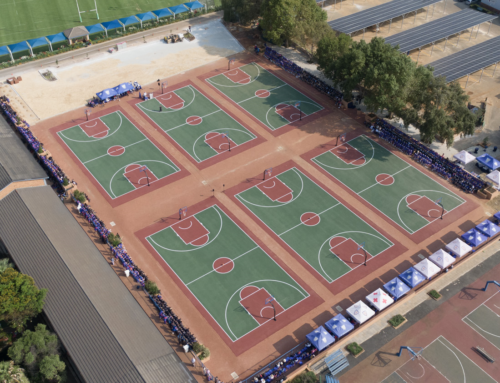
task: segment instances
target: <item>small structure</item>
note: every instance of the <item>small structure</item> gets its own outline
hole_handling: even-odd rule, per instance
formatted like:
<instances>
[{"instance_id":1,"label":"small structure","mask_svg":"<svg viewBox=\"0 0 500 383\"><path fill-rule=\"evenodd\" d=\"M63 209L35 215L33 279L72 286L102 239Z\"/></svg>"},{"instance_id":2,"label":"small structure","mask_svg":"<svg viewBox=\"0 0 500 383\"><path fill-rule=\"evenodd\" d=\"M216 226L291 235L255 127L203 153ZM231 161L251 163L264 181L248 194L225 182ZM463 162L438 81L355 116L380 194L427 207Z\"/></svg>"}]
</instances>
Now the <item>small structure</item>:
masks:
<instances>
[{"instance_id":1,"label":"small structure","mask_svg":"<svg viewBox=\"0 0 500 383\"><path fill-rule=\"evenodd\" d=\"M425 276L413 267L410 267L410 268L398 276L404 282L410 287L413 288L425 280Z\"/></svg>"},{"instance_id":2,"label":"small structure","mask_svg":"<svg viewBox=\"0 0 500 383\"><path fill-rule=\"evenodd\" d=\"M341 314L339 314L334 317L325 323L326 328L330 331L337 337L339 338L345 335L354 329L354 326Z\"/></svg>"},{"instance_id":3,"label":"small structure","mask_svg":"<svg viewBox=\"0 0 500 383\"><path fill-rule=\"evenodd\" d=\"M63 32L58 33L53 35L46 36L47 41L48 40L51 51L53 51L53 44L63 41L67 41L66 37Z\"/></svg>"},{"instance_id":4,"label":"small structure","mask_svg":"<svg viewBox=\"0 0 500 383\"><path fill-rule=\"evenodd\" d=\"M400 278L396 277L384 285L383 284L384 289L390 294L397 300L411 290Z\"/></svg>"},{"instance_id":5,"label":"small structure","mask_svg":"<svg viewBox=\"0 0 500 383\"><path fill-rule=\"evenodd\" d=\"M73 44L73 40L76 39L83 37L87 40L89 39L89 31L83 26L78 26L76 27L70 28L66 30L63 32L66 37L69 41L69 44Z\"/></svg>"},{"instance_id":6,"label":"small structure","mask_svg":"<svg viewBox=\"0 0 500 383\"><path fill-rule=\"evenodd\" d=\"M500 188L500 173L498 170L494 170L487 175L487 178L494 182L496 184L495 186L497 189Z\"/></svg>"},{"instance_id":7,"label":"small structure","mask_svg":"<svg viewBox=\"0 0 500 383\"><path fill-rule=\"evenodd\" d=\"M462 151L454 155L454 158L458 159L461 163L466 164L476 159L476 157L465 150L462 150Z\"/></svg>"},{"instance_id":8,"label":"small structure","mask_svg":"<svg viewBox=\"0 0 500 383\"><path fill-rule=\"evenodd\" d=\"M442 269L445 269L455 262L455 258L450 255L450 254L441 249L436 252L432 254L429 258L432 262Z\"/></svg>"},{"instance_id":9,"label":"small structure","mask_svg":"<svg viewBox=\"0 0 500 383\"><path fill-rule=\"evenodd\" d=\"M476 229L488 237L492 237L500 233L500 227L488 220L486 220L476 226Z\"/></svg>"},{"instance_id":10,"label":"small structure","mask_svg":"<svg viewBox=\"0 0 500 383\"><path fill-rule=\"evenodd\" d=\"M359 324L362 324L375 315L375 312L370 308L363 302L359 301L353 305L346 310L349 315Z\"/></svg>"},{"instance_id":11,"label":"small structure","mask_svg":"<svg viewBox=\"0 0 500 383\"><path fill-rule=\"evenodd\" d=\"M486 236L485 236L481 233L475 229L473 228L462 235L461 238L468 244L473 247L477 247L478 246L487 240Z\"/></svg>"},{"instance_id":12,"label":"small structure","mask_svg":"<svg viewBox=\"0 0 500 383\"><path fill-rule=\"evenodd\" d=\"M441 270L440 268L428 259L424 259L416 265L414 267L415 269L425 276L426 279L429 279L433 276L440 272Z\"/></svg>"},{"instance_id":13,"label":"small structure","mask_svg":"<svg viewBox=\"0 0 500 383\"><path fill-rule=\"evenodd\" d=\"M487 153L484 154L476 158L479 167L484 170L486 171L490 171L495 170L500 167L500 162L493 157Z\"/></svg>"},{"instance_id":14,"label":"small structure","mask_svg":"<svg viewBox=\"0 0 500 383\"><path fill-rule=\"evenodd\" d=\"M447 244L445 248L458 257L461 257L465 255L471 251L472 249L471 247L462 241L458 238Z\"/></svg>"},{"instance_id":15,"label":"small structure","mask_svg":"<svg viewBox=\"0 0 500 383\"><path fill-rule=\"evenodd\" d=\"M366 299L377 311L381 311L395 302L394 301L386 292L379 288L367 296Z\"/></svg>"},{"instance_id":16,"label":"small structure","mask_svg":"<svg viewBox=\"0 0 500 383\"><path fill-rule=\"evenodd\" d=\"M320 351L324 349L335 342L335 340L327 331L323 326L321 326L315 330L306 336L306 337L317 350Z\"/></svg>"}]
</instances>

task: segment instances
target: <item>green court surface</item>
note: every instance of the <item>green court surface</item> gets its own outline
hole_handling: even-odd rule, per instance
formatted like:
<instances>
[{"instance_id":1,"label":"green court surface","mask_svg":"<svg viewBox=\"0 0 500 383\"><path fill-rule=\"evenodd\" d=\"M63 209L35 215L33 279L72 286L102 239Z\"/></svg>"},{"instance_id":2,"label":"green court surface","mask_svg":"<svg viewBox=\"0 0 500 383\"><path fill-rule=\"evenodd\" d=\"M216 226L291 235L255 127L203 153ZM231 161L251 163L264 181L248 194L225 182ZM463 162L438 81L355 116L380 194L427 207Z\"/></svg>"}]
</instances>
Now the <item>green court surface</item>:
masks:
<instances>
[{"instance_id":1,"label":"green court surface","mask_svg":"<svg viewBox=\"0 0 500 383\"><path fill-rule=\"evenodd\" d=\"M66 144L112 199L119 197L137 189L146 186L148 182L153 183L181 170L158 148L120 111L116 111L107 115L94 119L58 132L59 136ZM147 171L141 170L141 166L147 166Z\"/></svg>"},{"instance_id":2,"label":"green court surface","mask_svg":"<svg viewBox=\"0 0 500 383\"><path fill-rule=\"evenodd\" d=\"M147 240L225 332L231 340L235 341L274 318L272 305L265 301L272 294L275 298L276 316L281 314L310 295L289 275L230 218L215 204L158 232L148 236Z\"/></svg>"},{"instance_id":3,"label":"green court surface","mask_svg":"<svg viewBox=\"0 0 500 383\"><path fill-rule=\"evenodd\" d=\"M445 210L444 215L463 204L464 200L388 150L366 136L362 135L335 147L312 159L312 161L345 185L409 233L413 234L442 216L442 207L436 204L439 200Z\"/></svg>"},{"instance_id":4,"label":"green court surface","mask_svg":"<svg viewBox=\"0 0 500 383\"><path fill-rule=\"evenodd\" d=\"M485 305L481 305L475 310L467 316L463 318L463 321L469 325L497 348L500 349L500 316L490 308Z\"/></svg>"},{"instance_id":5,"label":"green court surface","mask_svg":"<svg viewBox=\"0 0 500 383\"><path fill-rule=\"evenodd\" d=\"M205 80L273 131L301 119L302 119L323 109L324 108L288 84L255 63L251 63L207 79Z\"/></svg>"},{"instance_id":6,"label":"green court surface","mask_svg":"<svg viewBox=\"0 0 500 383\"><path fill-rule=\"evenodd\" d=\"M250 210L271 230L287 244L329 283L334 281L365 262L365 253L358 246L364 242L368 260L392 246L391 242L296 168L292 168L236 195L236 198Z\"/></svg>"},{"instance_id":7,"label":"green court surface","mask_svg":"<svg viewBox=\"0 0 500 383\"><path fill-rule=\"evenodd\" d=\"M249 131L195 88L189 85L161 95L154 98L137 104L138 108L148 116L160 128L180 146L198 163L229 150L229 144L232 148L257 138Z\"/></svg>"}]
</instances>

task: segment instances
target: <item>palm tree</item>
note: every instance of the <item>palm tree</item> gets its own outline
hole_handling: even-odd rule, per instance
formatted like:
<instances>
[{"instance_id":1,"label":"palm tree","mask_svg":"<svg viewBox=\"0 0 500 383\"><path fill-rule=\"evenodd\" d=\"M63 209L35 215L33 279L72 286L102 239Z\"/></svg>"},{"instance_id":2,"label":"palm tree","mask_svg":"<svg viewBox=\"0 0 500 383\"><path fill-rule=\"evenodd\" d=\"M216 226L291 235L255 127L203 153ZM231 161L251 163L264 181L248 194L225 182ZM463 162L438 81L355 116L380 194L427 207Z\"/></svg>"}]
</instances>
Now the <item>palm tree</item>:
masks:
<instances>
[{"instance_id":1,"label":"palm tree","mask_svg":"<svg viewBox=\"0 0 500 383\"><path fill-rule=\"evenodd\" d=\"M10 263L8 258L2 258L4 259L0 259L0 274L1 274L8 268L14 268L14 265L11 263ZM1 383L1 379L0 381Z\"/></svg>"}]
</instances>

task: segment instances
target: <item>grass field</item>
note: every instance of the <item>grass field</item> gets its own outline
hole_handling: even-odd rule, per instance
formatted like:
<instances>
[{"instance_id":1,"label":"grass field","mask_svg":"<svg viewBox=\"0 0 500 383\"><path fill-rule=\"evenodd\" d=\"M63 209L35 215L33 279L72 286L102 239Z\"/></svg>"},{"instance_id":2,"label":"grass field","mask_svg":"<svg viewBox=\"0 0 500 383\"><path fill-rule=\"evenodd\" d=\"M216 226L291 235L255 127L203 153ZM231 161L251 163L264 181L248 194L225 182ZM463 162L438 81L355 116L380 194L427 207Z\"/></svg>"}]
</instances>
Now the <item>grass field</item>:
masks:
<instances>
[{"instance_id":1,"label":"grass field","mask_svg":"<svg viewBox=\"0 0 500 383\"><path fill-rule=\"evenodd\" d=\"M442 207L435 203L440 199L446 214L464 203L464 200L408 163L367 137L362 135L326 151L312 159L313 163L320 167L337 179L409 233L413 234L441 217Z\"/></svg>"},{"instance_id":2,"label":"grass field","mask_svg":"<svg viewBox=\"0 0 500 383\"><path fill-rule=\"evenodd\" d=\"M95 12L82 13L83 23L80 23L75 0L66 1L58 0L0 0L0 13L1 17L0 32L0 46L16 43L25 40L57 33L78 25L88 26L101 22L109 21L136 14L168 7L182 3L180 0L141 0L137 1L117 0L96 0L100 19L97 20ZM79 0L80 11L95 9L94 0ZM215 0L216 4L220 4L220 0ZM215 3L210 0L208 5Z\"/></svg>"},{"instance_id":3,"label":"grass field","mask_svg":"<svg viewBox=\"0 0 500 383\"><path fill-rule=\"evenodd\" d=\"M305 95L255 63L251 63L215 76L205 80L273 131L276 130L313 114L324 108Z\"/></svg>"},{"instance_id":4,"label":"grass field","mask_svg":"<svg viewBox=\"0 0 500 383\"><path fill-rule=\"evenodd\" d=\"M147 187L148 179L150 184L155 182L181 170L131 122L121 112L117 111L58 132L59 136L112 199L116 198L143 187ZM141 171L140 166L147 166L147 171Z\"/></svg>"},{"instance_id":5,"label":"grass field","mask_svg":"<svg viewBox=\"0 0 500 383\"><path fill-rule=\"evenodd\" d=\"M368 261L393 245L391 242L296 168L291 168L236 195L237 199L251 211L271 230L288 245L321 276L330 283L363 264L366 258L363 250L357 247L364 242Z\"/></svg>"},{"instance_id":6,"label":"grass field","mask_svg":"<svg viewBox=\"0 0 500 383\"><path fill-rule=\"evenodd\" d=\"M266 304L266 299L272 294L276 299L274 305L278 316L310 295L288 274L231 219L215 204L203 210L153 234L149 235L146 239L224 331L231 340L235 341L262 325L273 320L274 311L271 304Z\"/></svg>"},{"instance_id":7,"label":"grass field","mask_svg":"<svg viewBox=\"0 0 500 383\"><path fill-rule=\"evenodd\" d=\"M137 104L138 108L143 112L180 146L198 163L223 153L256 138L254 134L249 131L211 101L193 86L189 85L160 95L155 98Z\"/></svg>"}]
</instances>

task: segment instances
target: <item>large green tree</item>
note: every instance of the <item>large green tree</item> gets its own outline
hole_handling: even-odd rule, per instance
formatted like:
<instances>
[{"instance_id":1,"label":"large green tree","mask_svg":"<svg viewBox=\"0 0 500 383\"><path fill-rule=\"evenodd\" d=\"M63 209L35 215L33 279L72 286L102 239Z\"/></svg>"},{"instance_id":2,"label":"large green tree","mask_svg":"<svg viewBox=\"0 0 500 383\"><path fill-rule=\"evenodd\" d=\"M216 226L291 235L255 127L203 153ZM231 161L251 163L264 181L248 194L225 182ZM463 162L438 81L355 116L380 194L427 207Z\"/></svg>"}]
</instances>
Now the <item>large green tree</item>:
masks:
<instances>
[{"instance_id":1,"label":"large green tree","mask_svg":"<svg viewBox=\"0 0 500 383\"><path fill-rule=\"evenodd\" d=\"M263 0L222 0L221 2L222 8L224 12L224 20L228 22L238 22L244 25L259 18L262 4Z\"/></svg>"},{"instance_id":2,"label":"large green tree","mask_svg":"<svg viewBox=\"0 0 500 383\"><path fill-rule=\"evenodd\" d=\"M23 366L31 379L38 380L59 381L61 372L65 370L65 363L59 360L58 348L59 348L57 336L47 330L45 325L39 324L35 327L35 331L26 330L19 339L15 341L8 351L8 356L16 363Z\"/></svg>"},{"instance_id":3,"label":"large green tree","mask_svg":"<svg viewBox=\"0 0 500 383\"><path fill-rule=\"evenodd\" d=\"M0 364L0 383L29 383L27 378L25 377L23 369L16 365L15 365L13 361L2 361Z\"/></svg>"},{"instance_id":4,"label":"large green tree","mask_svg":"<svg viewBox=\"0 0 500 383\"><path fill-rule=\"evenodd\" d=\"M40 289L36 286L33 278L27 275L21 273L11 268L7 268L4 272L0 274L0 320L5 320L14 328L21 330L29 319L39 314L42 310L47 292L47 289Z\"/></svg>"},{"instance_id":5,"label":"large green tree","mask_svg":"<svg viewBox=\"0 0 500 383\"><path fill-rule=\"evenodd\" d=\"M284 42L288 46L289 41L294 35L297 20L297 16L300 5L300 0L264 0L261 10L262 19L260 24L263 29L265 38L270 40L277 45L282 45Z\"/></svg>"},{"instance_id":6,"label":"large green tree","mask_svg":"<svg viewBox=\"0 0 500 383\"><path fill-rule=\"evenodd\" d=\"M315 0L298 0L298 10L295 23L295 27L292 38L298 45L305 49L311 60L314 55L318 42L324 37L328 35L335 34L326 22L327 18L327 14L317 5Z\"/></svg>"},{"instance_id":7,"label":"large green tree","mask_svg":"<svg viewBox=\"0 0 500 383\"><path fill-rule=\"evenodd\" d=\"M337 35L332 31L321 38L317 44L316 57L318 63L318 67L328 79L334 80L334 71L337 60L343 57L350 49L353 42L350 36L343 34Z\"/></svg>"},{"instance_id":8,"label":"large green tree","mask_svg":"<svg viewBox=\"0 0 500 383\"><path fill-rule=\"evenodd\" d=\"M2 258L4 259L0 259L0 274L4 272L7 268L12 268L15 266L11 263L10 263L8 258Z\"/></svg>"}]
</instances>

